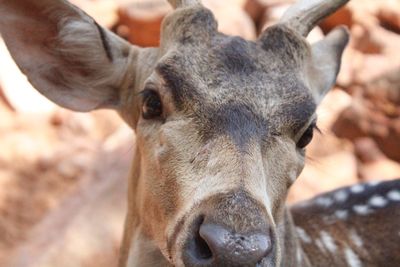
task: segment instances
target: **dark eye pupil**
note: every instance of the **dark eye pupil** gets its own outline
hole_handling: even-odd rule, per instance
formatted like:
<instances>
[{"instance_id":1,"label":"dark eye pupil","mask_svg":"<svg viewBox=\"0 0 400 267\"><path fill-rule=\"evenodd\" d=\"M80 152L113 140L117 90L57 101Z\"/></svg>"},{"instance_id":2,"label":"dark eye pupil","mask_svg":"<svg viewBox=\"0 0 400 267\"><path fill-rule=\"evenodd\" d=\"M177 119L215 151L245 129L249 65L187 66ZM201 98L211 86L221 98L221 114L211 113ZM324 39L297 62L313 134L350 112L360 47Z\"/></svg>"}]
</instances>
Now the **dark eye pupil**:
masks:
<instances>
[{"instance_id":1,"label":"dark eye pupil","mask_svg":"<svg viewBox=\"0 0 400 267\"><path fill-rule=\"evenodd\" d=\"M301 137L297 143L297 147L301 148L305 148L311 141L313 137L314 127L316 126L312 125L304 132L304 133L302 137Z\"/></svg>"},{"instance_id":2,"label":"dark eye pupil","mask_svg":"<svg viewBox=\"0 0 400 267\"><path fill-rule=\"evenodd\" d=\"M160 98L156 92L149 92L144 96L143 113L143 118L146 119L152 119L157 117L161 115L162 113L162 106Z\"/></svg>"}]
</instances>

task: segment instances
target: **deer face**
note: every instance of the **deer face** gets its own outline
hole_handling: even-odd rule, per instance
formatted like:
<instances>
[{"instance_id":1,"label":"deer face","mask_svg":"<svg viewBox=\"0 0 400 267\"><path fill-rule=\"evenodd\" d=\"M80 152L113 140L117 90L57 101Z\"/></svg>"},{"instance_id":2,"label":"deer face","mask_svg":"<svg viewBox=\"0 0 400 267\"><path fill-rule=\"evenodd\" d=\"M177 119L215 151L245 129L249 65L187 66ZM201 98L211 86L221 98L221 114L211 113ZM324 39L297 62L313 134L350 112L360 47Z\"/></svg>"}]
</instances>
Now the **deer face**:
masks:
<instances>
[{"instance_id":1,"label":"deer face","mask_svg":"<svg viewBox=\"0 0 400 267\"><path fill-rule=\"evenodd\" d=\"M10 1L2 1L0 29L7 44L16 61L37 89L62 106L82 111L103 107L115 108L136 132L137 150L130 190L130 200L128 228L135 224L171 264L178 266L275 266L281 263L283 234L279 228L283 222L285 198L289 187L300 173L304 164L304 148L311 139L316 120L315 109L321 98L335 81L340 62L340 57L347 40L347 33L341 27L312 47L303 38L315 23L335 9L321 0L307 5L301 3L288 11L281 23L266 30L257 41L252 42L218 33L215 21L210 11L195 3L173 2L179 8L164 20L160 49L143 49L129 45L99 26L74 7L62 1ZM25 38L26 24L41 30L28 44ZM305 17L304 9L314 10Z\"/></svg>"},{"instance_id":2,"label":"deer face","mask_svg":"<svg viewBox=\"0 0 400 267\"><path fill-rule=\"evenodd\" d=\"M283 206L287 190L303 168L305 142L310 139L315 121L315 101L302 76L302 70L309 48L302 39L283 27L275 27L266 32L264 38L272 43L281 42L285 44L285 49L262 42L248 42L238 37L228 37L214 31L204 34L203 40L178 43L158 62L153 72L145 82L134 106L139 108L135 126L141 162L140 178L144 183L139 191L145 192L145 207L139 217L144 219L149 227L149 234L158 241L160 247L166 247L165 256L172 256L175 262L183 261L187 266L210 261L211 254L221 253L220 261L227 263L236 247L223 248L227 242L239 242L237 246L251 245L254 238L258 243L254 252L248 251L253 265L269 254L274 254L268 260L275 263L278 252L276 226L282 216ZM207 10L196 10L193 16L203 13L202 18L213 19ZM223 241L218 235L227 235L229 240ZM176 16L172 20L182 19ZM217 235L216 241L211 235Z\"/></svg>"},{"instance_id":3,"label":"deer face","mask_svg":"<svg viewBox=\"0 0 400 267\"><path fill-rule=\"evenodd\" d=\"M137 190L143 193L143 208L138 215L148 228L148 235L157 242L165 257L178 266L223 266L253 266L258 263L273 267L279 262L280 254L278 226L283 222L285 198L289 187L300 173L304 164L304 148L311 139L316 118L315 111L318 98L309 75L312 64L312 49L298 33L283 25L278 25L267 30L257 42L249 42L237 37L226 36L217 32L215 22L210 12L203 8L194 8L178 12L167 18L164 23L162 44L167 44L162 49L165 53L156 64L152 73L144 82L135 104L137 117L134 122L141 161L140 170L137 179L144 181ZM170 43L169 37L174 35L174 41Z\"/></svg>"}]
</instances>

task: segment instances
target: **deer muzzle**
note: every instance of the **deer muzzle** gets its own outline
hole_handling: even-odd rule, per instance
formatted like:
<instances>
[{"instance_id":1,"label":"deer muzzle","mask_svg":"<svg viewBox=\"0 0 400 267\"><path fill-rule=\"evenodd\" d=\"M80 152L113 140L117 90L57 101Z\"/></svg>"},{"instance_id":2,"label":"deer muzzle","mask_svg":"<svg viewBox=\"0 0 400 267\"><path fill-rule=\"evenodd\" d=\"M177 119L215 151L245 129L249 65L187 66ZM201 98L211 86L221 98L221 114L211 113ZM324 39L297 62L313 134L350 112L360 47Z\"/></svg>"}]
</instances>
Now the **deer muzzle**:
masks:
<instances>
[{"instance_id":1,"label":"deer muzzle","mask_svg":"<svg viewBox=\"0 0 400 267\"><path fill-rule=\"evenodd\" d=\"M221 267L226 266L235 267L258 266L264 266L263 261L271 261L274 256L274 247L275 241L273 230L268 220L265 209L262 204L254 199L247 193L243 191L236 191L226 194L219 194L203 201L196 209L196 214L193 219L188 228L187 236L182 249L182 259L184 266L193 267L210 267L217 266Z\"/></svg>"}]
</instances>

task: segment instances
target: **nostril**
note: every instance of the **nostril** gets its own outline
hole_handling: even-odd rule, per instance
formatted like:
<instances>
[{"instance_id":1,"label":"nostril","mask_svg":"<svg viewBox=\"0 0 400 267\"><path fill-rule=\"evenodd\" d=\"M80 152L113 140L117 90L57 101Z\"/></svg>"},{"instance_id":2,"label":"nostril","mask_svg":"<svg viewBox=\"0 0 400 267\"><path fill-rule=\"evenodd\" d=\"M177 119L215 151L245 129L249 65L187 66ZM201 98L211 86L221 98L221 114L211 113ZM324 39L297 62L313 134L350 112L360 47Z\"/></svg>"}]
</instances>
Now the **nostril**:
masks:
<instances>
[{"instance_id":1,"label":"nostril","mask_svg":"<svg viewBox=\"0 0 400 267\"><path fill-rule=\"evenodd\" d=\"M194 235L190 243L189 244L187 252L195 263L198 264L204 264L208 262L212 259L213 255L211 250L206 241L200 234L200 228L204 220L204 216L200 216L194 226L194 227L193 231Z\"/></svg>"},{"instance_id":2,"label":"nostril","mask_svg":"<svg viewBox=\"0 0 400 267\"><path fill-rule=\"evenodd\" d=\"M191 234L186 243L183 256L183 260L186 266L200 267L201 266L257 266L271 253L273 245L272 239L272 235L264 232L246 233L239 233L230 228L221 225L205 222L204 217L199 217L192 225L189 230Z\"/></svg>"},{"instance_id":3,"label":"nostril","mask_svg":"<svg viewBox=\"0 0 400 267\"><path fill-rule=\"evenodd\" d=\"M195 248L197 258L202 259L208 259L212 258L212 253L206 241L200 236L199 231L196 235L194 242L196 247L196 250Z\"/></svg>"},{"instance_id":4,"label":"nostril","mask_svg":"<svg viewBox=\"0 0 400 267\"><path fill-rule=\"evenodd\" d=\"M199 230L199 234L207 244L210 248L211 251L220 252L224 249L227 248L228 244L233 240L229 237L230 234L226 229L220 226L212 224L202 224Z\"/></svg>"},{"instance_id":5,"label":"nostril","mask_svg":"<svg viewBox=\"0 0 400 267\"><path fill-rule=\"evenodd\" d=\"M256 264L259 262L271 252L272 248L272 240L271 235L262 233L246 234L240 234L219 225L203 223L200 227L200 236L205 242L213 255L213 261L223 262L227 263L228 262L236 265L251 266Z\"/></svg>"}]
</instances>

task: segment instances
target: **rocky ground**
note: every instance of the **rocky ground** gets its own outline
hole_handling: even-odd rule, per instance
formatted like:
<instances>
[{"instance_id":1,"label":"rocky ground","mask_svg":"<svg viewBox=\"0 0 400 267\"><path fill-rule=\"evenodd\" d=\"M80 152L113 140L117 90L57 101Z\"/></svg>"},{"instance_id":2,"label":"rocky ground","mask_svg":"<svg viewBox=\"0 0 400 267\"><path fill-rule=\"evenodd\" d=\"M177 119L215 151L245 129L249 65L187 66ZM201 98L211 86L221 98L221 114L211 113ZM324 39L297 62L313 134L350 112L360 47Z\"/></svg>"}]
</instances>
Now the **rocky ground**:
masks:
<instances>
[{"instance_id":1,"label":"rocky ground","mask_svg":"<svg viewBox=\"0 0 400 267\"><path fill-rule=\"evenodd\" d=\"M0 41L0 266L15 267L108 267L114 264L121 235L125 210L126 177L135 140L134 135L113 112L99 111L88 114L77 114L56 107L35 92L13 64L3 45ZM353 0L348 6L324 21L308 38L313 42L337 25L344 24L349 27L352 37L350 46L345 52L343 65L336 86L327 96L318 111L321 134L317 134L309 147L307 165L301 176L294 186L288 199L290 203L310 197L320 192L362 181L392 179L400 176L400 0ZM96 18L99 22L135 44L143 46L157 46L159 39L159 27L162 19L171 9L165 0L71 0ZM291 1L267 0L202 0L216 15L221 31L252 40L267 26L275 22Z\"/></svg>"}]
</instances>

